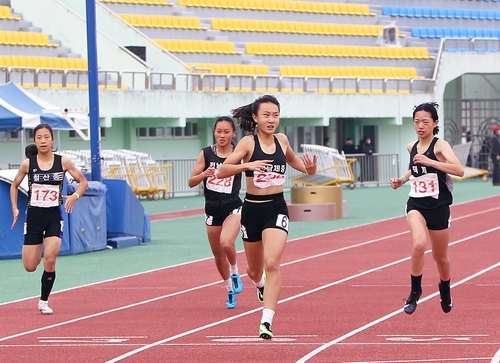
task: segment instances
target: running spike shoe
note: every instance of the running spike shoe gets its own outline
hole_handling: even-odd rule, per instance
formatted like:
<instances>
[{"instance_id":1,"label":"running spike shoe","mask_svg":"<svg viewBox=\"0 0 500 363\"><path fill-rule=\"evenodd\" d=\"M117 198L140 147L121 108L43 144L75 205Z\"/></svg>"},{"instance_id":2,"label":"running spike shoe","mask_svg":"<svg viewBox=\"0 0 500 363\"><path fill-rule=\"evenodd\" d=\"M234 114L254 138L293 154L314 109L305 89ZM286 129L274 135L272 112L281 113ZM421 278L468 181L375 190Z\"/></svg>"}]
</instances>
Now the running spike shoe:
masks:
<instances>
[{"instance_id":1,"label":"running spike shoe","mask_svg":"<svg viewBox=\"0 0 500 363\"><path fill-rule=\"evenodd\" d=\"M411 292L408 298L405 303L404 308L405 313L410 314L411 314L415 311L417 307L417 303L422 294L421 290L420 292L411 291Z\"/></svg>"},{"instance_id":2,"label":"running spike shoe","mask_svg":"<svg viewBox=\"0 0 500 363\"><path fill-rule=\"evenodd\" d=\"M448 313L450 312L453 306L449 284L447 287L443 287L440 281L438 285L439 286L440 296L440 302L443 312Z\"/></svg>"},{"instance_id":3,"label":"running spike shoe","mask_svg":"<svg viewBox=\"0 0 500 363\"><path fill-rule=\"evenodd\" d=\"M273 338L273 334L271 329L271 325L269 323L265 322L266 323L261 323L259 327L259 334L260 338L267 340L271 340Z\"/></svg>"},{"instance_id":4,"label":"running spike shoe","mask_svg":"<svg viewBox=\"0 0 500 363\"><path fill-rule=\"evenodd\" d=\"M239 274L235 274L231 275L231 278L233 286L233 291L237 294L239 294L243 289L243 285Z\"/></svg>"},{"instance_id":5,"label":"running spike shoe","mask_svg":"<svg viewBox=\"0 0 500 363\"><path fill-rule=\"evenodd\" d=\"M231 291L228 291L228 295L226 303L226 307L229 309L232 309L236 307L236 296L235 292Z\"/></svg>"},{"instance_id":6,"label":"running spike shoe","mask_svg":"<svg viewBox=\"0 0 500 363\"><path fill-rule=\"evenodd\" d=\"M48 315L52 314L53 312L53 311L48 305L48 301L39 300L38 304L38 308L41 313L41 314Z\"/></svg>"}]
</instances>

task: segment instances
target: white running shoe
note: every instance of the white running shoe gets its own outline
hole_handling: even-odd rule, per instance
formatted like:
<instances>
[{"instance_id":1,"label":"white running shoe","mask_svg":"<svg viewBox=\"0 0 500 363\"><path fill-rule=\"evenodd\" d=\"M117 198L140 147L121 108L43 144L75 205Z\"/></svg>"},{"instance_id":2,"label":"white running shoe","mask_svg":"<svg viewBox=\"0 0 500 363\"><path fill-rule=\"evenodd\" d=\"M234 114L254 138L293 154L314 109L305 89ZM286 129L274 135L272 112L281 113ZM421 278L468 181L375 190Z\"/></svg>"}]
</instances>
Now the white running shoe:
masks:
<instances>
[{"instance_id":1,"label":"white running shoe","mask_svg":"<svg viewBox=\"0 0 500 363\"><path fill-rule=\"evenodd\" d=\"M38 309L40 310L41 314L48 315L52 314L53 312L53 311L48 305L48 301L39 300L38 305Z\"/></svg>"}]
</instances>

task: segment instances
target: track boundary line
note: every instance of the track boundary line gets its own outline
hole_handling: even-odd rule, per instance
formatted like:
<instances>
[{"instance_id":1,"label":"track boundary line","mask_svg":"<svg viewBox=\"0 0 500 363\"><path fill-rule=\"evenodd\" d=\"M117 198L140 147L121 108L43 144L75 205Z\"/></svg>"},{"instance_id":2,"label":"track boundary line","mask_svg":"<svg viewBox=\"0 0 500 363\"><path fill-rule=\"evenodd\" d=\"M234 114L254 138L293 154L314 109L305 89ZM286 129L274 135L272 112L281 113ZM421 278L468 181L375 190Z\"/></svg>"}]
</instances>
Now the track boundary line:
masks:
<instances>
[{"instance_id":1,"label":"track boundary line","mask_svg":"<svg viewBox=\"0 0 500 363\"><path fill-rule=\"evenodd\" d=\"M213 257L208 257L191 261L188 261L173 265L135 273L95 282L73 287L68 288L52 292L51 295L65 292L106 283L150 273L178 267L213 259ZM402 214L401 216L393 217L380 220L334 230L310 235L293 239L287 241L286 243L299 242L305 239L336 233L355 228L365 227L370 225L388 221L400 218L403 218ZM452 219L452 223L455 220L459 220L463 218L493 211L500 209L500 207L497 207L466 215ZM1 306L24 301L34 299L39 297L39 295L35 295L33 296L0 303ZM495 197L485 197L477 200L462 202L454 205L461 205ZM239 254L244 253L244 250L241 250L236 252ZM284 267L286 264L282 264Z\"/></svg>"},{"instance_id":2,"label":"track boundary line","mask_svg":"<svg viewBox=\"0 0 500 363\"><path fill-rule=\"evenodd\" d=\"M110 360L105 363L115 363L129 357L141 352L176 339L228 322L261 310L263 308L257 308L243 313L201 326L179 334L157 341L121 355ZM325 289L370 273L392 266L410 259L410 257L406 257L392 262L345 278L299 294L294 295L285 299L278 301L278 304L294 300L299 298ZM361 327L333 341L334 343L330 344L331 342L322 346L326 347L318 351L319 348L311 352L322 351L331 345L336 344L337 340L341 341L363 330L402 312L402 308ZM458 240L448 245L455 245L483 235L488 234L500 229L500 227L496 227ZM457 286L475 277L480 275L480 273L476 273L467 278L460 281L452 285L452 287ZM436 292L420 300L422 302L437 296L440 292ZM500 266L500 262L491 267L481 271L485 271ZM429 253L433 250L429 249L425 253ZM302 362L300 359L297 363Z\"/></svg>"},{"instance_id":3,"label":"track boundary line","mask_svg":"<svg viewBox=\"0 0 500 363\"><path fill-rule=\"evenodd\" d=\"M378 319L377 319L335 339L330 342L323 345L317 348L301 358L295 362L297 363L302 363L306 362L324 350L338 343L363 331L399 314L403 313L403 309L399 309ZM500 267L500 262L492 265L487 268L477 272L451 285L452 288L454 288L477 277L498 267ZM439 295L439 292L435 292L418 301L422 303L435 297ZM500 228L495 228L495 230Z\"/></svg>"}]
</instances>

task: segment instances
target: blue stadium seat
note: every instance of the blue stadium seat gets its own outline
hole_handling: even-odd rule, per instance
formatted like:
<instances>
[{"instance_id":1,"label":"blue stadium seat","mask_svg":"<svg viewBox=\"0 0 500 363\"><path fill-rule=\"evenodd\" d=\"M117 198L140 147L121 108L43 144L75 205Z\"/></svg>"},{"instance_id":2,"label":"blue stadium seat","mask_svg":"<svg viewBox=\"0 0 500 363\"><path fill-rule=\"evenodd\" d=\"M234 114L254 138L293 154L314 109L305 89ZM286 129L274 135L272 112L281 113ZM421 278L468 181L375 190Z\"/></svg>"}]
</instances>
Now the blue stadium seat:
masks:
<instances>
[{"instance_id":1,"label":"blue stadium seat","mask_svg":"<svg viewBox=\"0 0 500 363\"><path fill-rule=\"evenodd\" d=\"M500 10L496 10L494 13L494 20L500 20Z\"/></svg>"},{"instance_id":2,"label":"blue stadium seat","mask_svg":"<svg viewBox=\"0 0 500 363\"><path fill-rule=\"evenodd\" d=\"M428 30L428 38L436 38L436 28L434 27L429 27Z\"/></svg>"},{"instance_id":3,"label":"blue stadium seat","mask_svg":"<svg viewBox=\"0 0 500 363\"><path fill-rule=\"evenodd\" d=\"M457 52L457 49L455 48L445 48L445 51L448 52Z\"/></svg>"},{"instance_id":4,"label":"blue stadium seat","mask_svg":"<svg viewBox=\"0 0 500 363\"><path fill-rule=\"evenodd\" d=\"M413 8L415 9L415 17L419 18L422 17L423 17L423 8L421 7L417 7Z\"/></svg>"},{"instance_id":5,"label":"blue stadium seat","mask_svg":"<svg viewBox=\"0 0 500 363\"><path fill-rule=\"evenodd\" d=\"M452 28L444 28L444 37L450 38L453 37Z\"/></svg>"},{"instance_id":6,"label":"blue stadium seat","mask_svg":"<svg viewBox=\"0 0 500 363\"><path fill-rule=\"evenodd\" d=\"M485 28L486 29L481 29L483 30L483 34L485 38L492 38L492 36L491 29Z\"/></svg>"},{"instance_id":7,"label":"blue stadium seat","mask_svg":"<svg viewBox=\"0 0 500 363\"><path fill-rule=\"evenodd\" d=\"M464 18L464 9L460 8L456 8L458 9L455 9L455 18L460 19Z\"/></svg>"},{"instance_id":8,"label":"blue stadium seat","mask_svg":"<svg viewBox=\"0 0 500 363\"><path fill-rule=\"evenodd\" d=\"M440 27L436 27L435 30L435 37L437 38L441 38L445 37L445 32L444 28Z\"/></svg>"},{"instance_id":9,"label":"blue stadium seat","mask_svg":"<svg viewBox=\"0 0 500 363\"><path fill-rule=\"evenodd\" d=\"M429 28L425 27L421 27L420 30L420 37L423 38L428 38L429 36Z\"/></svg>"},{"instance_id":10,"label":"blue stadium seat","mask_svg":"<svg viewBox=\"0 0 500 363\"><path fill-rule=\"evenodd\" d=\"M500 29L496 28L495 29L491 29L491 34L492 38L500 38Z\"/></svg>"},{"instance_id":11,"label":"blue stadium seat","mask_svg":"<svg viewBox=\"0 0 500 363\"><path fill-rule=\"evenodd\" d=\"M389 6L389 15L393 17L394 17L399 15L399 11L397 6Z\"/></svg>"},{"instance_id":12,"label":"blue stadium seat","mask_svg":"<svg viewBox=\"0 0 500 363\"><path fill-rule=\"evenodd\" d=\"M406 16L411 18L415 17L415 8L411 6L408 6L407 9L407 14Z\"/></svg>"},{"instance_id":13,"label":"blue stadium seat","mask_svg":"<svg viewBox=\"0 0 500 363\"><path fill-rule=\"evenodd\" d=\"M471 15L470 19L478 19L479 17L479 13L478 9L470 9Z\"/></svg>"},{"instance_id":14,"label":"blue stadium seat","mask_svg":"<svg viewBox=\"0 0 500 363\"><path fill-rule=\"evenodd\" d=\"M451 37L455 38L459 38L460 36L460 32L459 28L450 28L451 30Z\"/></svg>"},{"instance_id":15,"label":"blue stadium seat","mask_svg":"<svg viewBox=\"0 0 500 363\"><path fill-rule=\"evenodd\" d=\"M465 28L459 28L459 37L462 38L470 38L469 33L469 29Z\"/></svg>"},{"instance_id":16,"label":"blue stadium seat","mask_svg":"<svg viewBox=\"0 0 500 363\"><path fill-rule=\"evenodd\" d=\"M483 9L480 9L479 12L479 19L482 20L486 20L487 18L487 11Z\"/></svg>"},{"instance_id":17,"label":"blue stadium seat","mask_svg":"<svg viewBox=\"0 0 500 363\"><path fill-rule=\"evenodd\" d=\"M425 18L429 18L431 15L431 9L429 7L426 7L422 8L422 17Z\"/></svg>"},{"instance_id":18,"label":"blue stadium seat","mask_svg":"<svg viewBox=\"0 0 500 363\"><path fill-rule=\"evenodd\" d=\"M495 11L491 10L488 10L486 15L486 19L489 20L495 20Z\"/></svg>"},{"instance_id":19,"label":"blue stadium seat","mask_svg":"<svg viewBox=\"0 0 500 363\"><path fill-rule=\"evenodd\" d=\"M485 38L484 34L484 30L480 28L476 28L478 29L472 29L474 30L473 34L474 33L472 37L475 38Z\"/></svg>"},{"instance_id":20,"label":"blue stadium seat","mask_svg":"<svg viewBox=\"0 0 500 363\"><path fill-rule=\"evenodd\" d=\"M446 18L447 16L447 9L445 8L439 8L438 11L438 17L441 18Z\"/></svg>"},{"instance_id":21,"label":"blue stadium seat","mask_svg":"<svg viewBox=\"0 0 500 363\"><path fill-rule=\"evenodd\" d=\"M389 5L383 5L382 8L382 15L390 16L391 14L391 10Z\"/></svg>"},{"instance_id":22,"label":"blue stadium seat","mask_svg":"<svg viewBox=\"0 0 500 363\"><path fill-rule=\"evenodd\" d=\"M406 17L408 12L408 10L406 6L399 6L398 9L398 16L402 17Z\"/></svg>"},{"instance_id":23,"label":"blue stadium seat","mask_svg":"<svg viewBox=\"0 0 500 363\"><path fill-rule=\"evenodd\" d=\"M471 17L471 10L469 9L463 9L463 18L466 19L470 19Z\"/></svg>"},{"instance_id":24,"label":"blue stadium seat","mask_svg":"<svg viewBox=\"0 0 500 363\"><path fill-rule=\"evenodd\" d=\"M420 38L421 36L421 28L419 27L413 27L411 28L412 36L412 37L416 37Z\"/></svg>"},{"instance_id":25,"label":"blue stadium seat","mask_svg":"<svg viewBox=\"0 0 500 363\"><path fill-rule=\"evenodd\" d=\"M456 12L454 8L447 8L445 9L446 13L446 18L451 18L449 19L456 18Z\"/></svg>"},{"instance_id":26,"label":"blue stadium seat","mask_svg":"<svg viewBox=\"0 0 500 363\"><path fill-rule=\"evenodd\" d=\"M433 18L438 18L439 16L439 9L437 8L431 8L430 11L430 17Z\"/></svg>"}]
</instances>

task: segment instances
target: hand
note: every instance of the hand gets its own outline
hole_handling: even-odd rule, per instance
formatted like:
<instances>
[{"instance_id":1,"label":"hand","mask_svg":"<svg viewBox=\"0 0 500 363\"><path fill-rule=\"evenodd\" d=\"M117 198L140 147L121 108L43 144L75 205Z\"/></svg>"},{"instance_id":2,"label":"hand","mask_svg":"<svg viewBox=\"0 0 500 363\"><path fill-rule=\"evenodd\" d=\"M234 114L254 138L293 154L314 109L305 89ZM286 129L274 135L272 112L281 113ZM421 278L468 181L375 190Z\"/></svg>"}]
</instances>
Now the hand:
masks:
<instances>
[{"instance_id":1,"label":"hand","mask_svg":"<svg viewBox=\"0 0 500 363\"><path fill-rule=\"evenodd\" d=\"M391 178L390 180L390 184L393 189L395 190L400 187L404 184L402 178Z\"/></svg>"},{"instance_id":2,"label":"hand","mask_svg":"<svg viewBox=\"0 0 500 363\"><path fill-rule=\"evenodd\" d=\"M215 167L211 166L204 171L205 178L207 178L215 175L216 171Z\"/></svg>"},{"instance_id":3,"label":"hand","mask_svg":"<svg viewBox=\"0 0 500 363\"><path fill-rule=\"evenodd\" d=\"M65 206L65 210L67 213L71 213L73 209L74 205L79 198L78 198L76 194L73 194L68 196L62 195L62 198L66 199Z\"/></svg>"},{"instance_id":4,"label":"hand","mask_svg":"<svg viewBox=\"0 0 500 363\"><path fill-rule=\"evenodd\" d=\"M13 209L13 222L11 226L11 229L15 229L14 228L18 219L19 214L19 210L16 208L17 209Z\"/></svg>"},{"instance_id":5,"label":"hand","mask_svg":"<svg viewBox=\"0 0 500 363\"><path fill-rule=\"evenodd\" d=\"M413 163L415 164L419 164L427 166L431 166L433 162L433 160L429 158L422 154L416 154L413 159Z\"/></svg>"},{"instance_id":6,"label":"hand","mask_svg":"<svg viewBox=\"0 0 500 363\"><path fill-rule=\"evenodd\" d=\"M272 167L272 161L274 160L258 160L253 162L247 163L248 170L250 170L260 172L264 172L268 171L269 167Z\"/></svg>"},{"instance_id":7,"label":"hand","mask_svg":"<svg viewBox=\"0 0 500 363\"><path fill-rule=\"evenodd\" d=\"M308 154L304 154L302 157L306 171L308 175L314 175L316 172L318 155L313 155L313 159L311 160Z\"/></svg>"}]
</instances>

